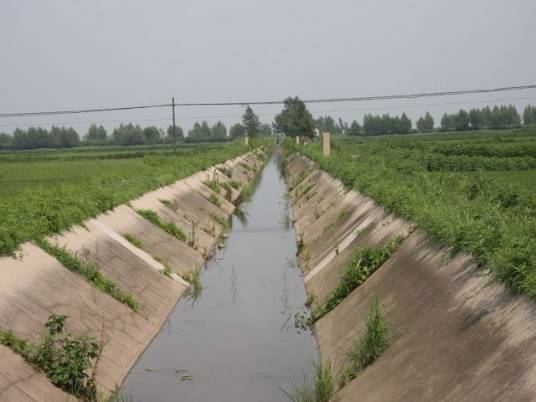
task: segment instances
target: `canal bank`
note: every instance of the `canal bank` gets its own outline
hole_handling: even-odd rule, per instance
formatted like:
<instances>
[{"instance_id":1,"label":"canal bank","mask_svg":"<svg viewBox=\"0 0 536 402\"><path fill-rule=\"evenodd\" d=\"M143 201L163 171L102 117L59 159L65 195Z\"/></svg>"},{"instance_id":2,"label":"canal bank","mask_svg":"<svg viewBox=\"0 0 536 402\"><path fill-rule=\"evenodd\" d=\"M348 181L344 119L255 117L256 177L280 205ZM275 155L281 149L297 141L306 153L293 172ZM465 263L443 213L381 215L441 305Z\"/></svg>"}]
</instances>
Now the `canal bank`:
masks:
<instances>
[{"instance_id":1,"label":"canal bank","mask_svg":"<svg viewBox=\"0 0 536 402\"><path fill-rule=\"evenodd\" d=\"M295 260L296 250L295 234L290 222L291 211L285 199L286 186L279 169L280 161L277 154L263 170L251 199L240 206L246 215L240 219L233 215L232 227L224 249L218 252L201 273L203 292L197 300L186 298L179 303L158 335L133 368L121 391L135 401L205 401L209 400L228 401L272 401L286 399L279 388L288 389L302 382L317 355L315 339L310 333L296 330L294 323L295 313L304 311L306 298L301 276Z\"/></svg>"}]
</instances>

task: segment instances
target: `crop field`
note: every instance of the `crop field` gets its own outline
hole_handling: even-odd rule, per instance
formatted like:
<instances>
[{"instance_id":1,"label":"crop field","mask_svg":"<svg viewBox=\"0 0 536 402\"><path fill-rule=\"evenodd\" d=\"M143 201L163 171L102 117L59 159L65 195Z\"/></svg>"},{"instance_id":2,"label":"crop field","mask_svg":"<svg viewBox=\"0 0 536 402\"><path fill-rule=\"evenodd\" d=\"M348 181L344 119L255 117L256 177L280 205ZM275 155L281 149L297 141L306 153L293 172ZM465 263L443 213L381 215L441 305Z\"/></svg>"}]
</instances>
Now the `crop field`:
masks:
<instances>
[{"instance_id":1,"label":"crop field","mask_svg":"<svg viewBox=\"0 0 536 402\"><path fill-rule=\"evenodd\" d=\"M349 188L354 188L370 196L389 210L412 221L443 244L451 247L453 253L463 250L473 255L485 269L489 269L493 277L515 291L536 298L536 187L536 127L520 130L393 136L374 138L338 138L333 141L331 159L322 158L321 144L315 143L304 147L288 144L316 160L322 168L340 179Z\"/></svg>"},{"instance_id":2,"label":"crop field","mask_svg":"<svg viewBox=\"0 0 536 402\"><path fill-rule=\"evenodd\" d=\"M170 146L164 147L95 148L59 151L55 151L0 152L0 255L12 253L21 242L31 239L38 239L45 234L58 232L97 214L126 202L160 186L166 185L213 165L247 152L247 148L238 142L215 144L180 145L175 153Z\"/></svg>"}]
</instances>

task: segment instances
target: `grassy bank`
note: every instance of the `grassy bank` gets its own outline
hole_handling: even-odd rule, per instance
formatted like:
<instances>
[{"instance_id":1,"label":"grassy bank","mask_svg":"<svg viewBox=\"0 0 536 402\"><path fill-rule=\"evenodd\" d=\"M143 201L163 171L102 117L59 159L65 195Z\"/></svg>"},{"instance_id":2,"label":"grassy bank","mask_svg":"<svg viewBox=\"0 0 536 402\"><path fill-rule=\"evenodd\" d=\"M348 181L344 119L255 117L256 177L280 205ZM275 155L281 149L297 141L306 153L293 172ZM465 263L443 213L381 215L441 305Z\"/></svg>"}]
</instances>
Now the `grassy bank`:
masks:
<instances>
[{"instance_id":1,"label":"grassy bank","mask_svg":"<svg viewBox=\"0 0 536 402\"><path fill-rule=\"evenodd\" d=\"M349 139L345 138L333 140L331 159L322 158L321 144L317 143L303 147L287 142L287 147L301 152L318 162L321 168L336 176L349 188L353 188L372 197L389 210L416 223L455 252L463 250L473 254L481 264L490 269L494 277L516 291L536 298L536 256L533 252L536 246L536 129L504 132L415 135Z\"/></svg>"},{"instance_id":2,"label":"grassy bank","mask_svg":"<svg viewBox=\"0 0 536 402\"><path fill-rule=\"evenodd\" d=\"M137 197L146 192L171 183L210 166L232 158L248 151L247 147L237 142L197 148L171 155L167 153L145 153L140 157L94 159L89 155L79 158L55 158L49 161L29 159L18 162L0 162L0 251L0 255L12 253L19 244L27 240L40 238L46 234L59 232L100 213ZM71 151L64 151L70 155L77 154ZM32 158L36 158L36 154L32 152ZM48 155L50 151L42 151Z\"/></svg>"}]
</instances>

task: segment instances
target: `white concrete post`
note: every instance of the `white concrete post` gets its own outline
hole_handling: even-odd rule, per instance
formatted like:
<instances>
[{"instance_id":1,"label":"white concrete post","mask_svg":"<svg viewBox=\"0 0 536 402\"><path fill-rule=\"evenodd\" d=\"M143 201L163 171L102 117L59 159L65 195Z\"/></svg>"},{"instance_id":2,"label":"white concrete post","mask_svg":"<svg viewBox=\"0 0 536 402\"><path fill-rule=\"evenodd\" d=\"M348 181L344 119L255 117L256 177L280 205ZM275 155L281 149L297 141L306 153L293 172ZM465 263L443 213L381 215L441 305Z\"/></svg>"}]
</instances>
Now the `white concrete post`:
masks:
<instances>
[{"instance_id":1,"label":"white concrete post","mask_svg":"<svg viewBox=\"0 0 536 402\"><path fill-rule=\"evenodd\" d=\"M249 137L246 135L244 138L244 143L247 147L249 144Z\"/></svg>"},{"instance_id":2,"label":"white concrete post","mask_svg":"<svg viewBox=\"0 0 536 402\"><path fill-rule=\"evenodd\" d=\"M328 132L324 132L322 133L323 149L323 156L325 157L329 157L330 155L330 133Z\"/></svg>"},{"instance_id":3,"label":"white concrete post","mask_svg":"<svg viewBox=\"0 0 536 402\"><path fill-rule=\"evenodd\" d=\"M295 137L296 141L296 144L299 144L300 142L300 137L298 136Z\"/></svg>"}]
</instances>

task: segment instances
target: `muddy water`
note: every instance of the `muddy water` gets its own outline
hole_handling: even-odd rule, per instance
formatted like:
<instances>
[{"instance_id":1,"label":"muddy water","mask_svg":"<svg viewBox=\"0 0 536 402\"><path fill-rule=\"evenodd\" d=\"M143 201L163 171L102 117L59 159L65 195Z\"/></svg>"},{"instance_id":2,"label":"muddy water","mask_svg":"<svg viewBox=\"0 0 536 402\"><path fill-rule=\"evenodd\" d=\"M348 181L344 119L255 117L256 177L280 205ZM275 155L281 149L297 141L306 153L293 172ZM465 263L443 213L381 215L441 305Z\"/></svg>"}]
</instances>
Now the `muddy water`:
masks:
<instances>
[{"instance_id":1,"label":"muddy water","mask_svg":"<svg viewBox=\"0 0 536 402\"><path fill-rule=\"evenodd\" d=\"M305 292L295 260L296 248L294 230L289 227L289 208L284 199L286 188L278 169L278 155L264 169L251 201L241 205L247 220L233 218L233 225L225 249L218 253L215 259L207 264L200 278L204 288L199 300L184 299L177 305L166 324L133 369L123 387L123 393L136 401L182 401L189 402L285 401L285 397L279 388L290 389L304 380L304 368L309 368L317 357L316 343L311 334L297 331L294 326L294 313L304 310Z\"/></svg>"}]
</instances>

